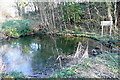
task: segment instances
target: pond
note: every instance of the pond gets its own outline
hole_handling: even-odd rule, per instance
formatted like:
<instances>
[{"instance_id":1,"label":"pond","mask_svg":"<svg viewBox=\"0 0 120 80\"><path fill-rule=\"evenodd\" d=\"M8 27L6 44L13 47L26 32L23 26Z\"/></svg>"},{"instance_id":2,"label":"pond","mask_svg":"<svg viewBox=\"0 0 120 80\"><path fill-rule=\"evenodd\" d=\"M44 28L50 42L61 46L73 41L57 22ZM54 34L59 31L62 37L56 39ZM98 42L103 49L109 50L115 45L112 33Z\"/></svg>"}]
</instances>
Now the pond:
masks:
<instances>
[{"instance_id":1,"label":"pond","mask_svg":"<svg viewBox=\"0 0 120 80\"><path fill-rule=\"evenodd\" d=\"M79 37L73 38L75 37L63 37L42 35L36 36L35 35L33 36L23 37L21 38L8 41L0 43L0 61L5 65L5 69L2 69L6 71L6 72L15 71L22 72L27 75L37 75L41 76L44 75L53 74L51 73L55 71L53 70L60 68L59 65L59 61L57 61L57 59L58 55L62 54L67 55L73 55L75 53L79 42L81 42L83 43L83 47L86 40L89 44L88 45L89 53L92 52L90 51L96 47L101 47L102 45L98 42L91 39Z\"/></svg>"}]
</instances>

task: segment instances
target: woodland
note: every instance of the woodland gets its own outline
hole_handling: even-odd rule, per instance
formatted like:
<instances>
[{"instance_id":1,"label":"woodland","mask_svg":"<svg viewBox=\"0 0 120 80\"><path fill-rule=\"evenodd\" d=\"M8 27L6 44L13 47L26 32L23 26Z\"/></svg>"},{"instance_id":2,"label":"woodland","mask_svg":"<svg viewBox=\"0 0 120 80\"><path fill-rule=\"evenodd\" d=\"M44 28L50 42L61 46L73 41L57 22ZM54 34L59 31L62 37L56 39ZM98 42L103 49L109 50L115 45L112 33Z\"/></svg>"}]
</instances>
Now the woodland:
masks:
<instances>
[{"instance_id":1,"label":"woodland","mask_svg":"<svg viewBox=\"0 0 120 80\"><path fill-rule=\"evenodd\" d=\"M120 79L119 72L119 67L120 59L119 61L120 47L120 1L114 2L58 2L40 2L36 0L30 2L29 0L26 2L14 2L13 6L17 12L13 18L8 11L3 11L1 15L6 19L0 19L0 78L57 78L111 78L119 80ZM16 63L16 57L15 57L15 61L13 56L19 56L16 54L18 54L24 57L17 57L21 60L32 58L28 60L34 66L30 70L32 69L32 74L28 71L24 72L28 64L25 64L19 67L18 66L13 68L13 64L15 66L20 63ZM50 68L43 68L43 64L49 66L50 63ZM31 57L26 57L27 56L33 56ZM21 64L25 62L24 60Z\"/></svg>"}]
</instances>

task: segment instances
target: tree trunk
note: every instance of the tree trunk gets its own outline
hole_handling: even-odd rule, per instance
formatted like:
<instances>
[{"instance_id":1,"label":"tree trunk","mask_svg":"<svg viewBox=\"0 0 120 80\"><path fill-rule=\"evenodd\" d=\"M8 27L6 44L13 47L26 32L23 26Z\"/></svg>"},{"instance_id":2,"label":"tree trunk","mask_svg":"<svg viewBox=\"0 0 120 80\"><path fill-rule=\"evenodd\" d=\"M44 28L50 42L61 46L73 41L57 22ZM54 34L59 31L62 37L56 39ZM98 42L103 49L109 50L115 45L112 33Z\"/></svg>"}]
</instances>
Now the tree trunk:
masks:
<instances>
[{"instance_id":1,"label":"tree trunk","mask_svg":"<svg viewBox=\"0 0 120 80\"><path fill-rule=\"evenodd\" d=\"M111 12L111 3L112 2L108 3L108 17L110 21L113 21L113 18ZM112 33L112 24L110 27L110 37Z\"/></svg>"},{"instance_id":2,"label":"tree trunk","mask_svg":"<svg viewBox=\"0 0 120 80\"><path fill-rule=\"evenodd\" d=\"M117 20L117 24L119 29L120 27L120 1L118 2L117 3L117 15L118 13L117 18L118 16Z\"/></svg>"}]
</instances>

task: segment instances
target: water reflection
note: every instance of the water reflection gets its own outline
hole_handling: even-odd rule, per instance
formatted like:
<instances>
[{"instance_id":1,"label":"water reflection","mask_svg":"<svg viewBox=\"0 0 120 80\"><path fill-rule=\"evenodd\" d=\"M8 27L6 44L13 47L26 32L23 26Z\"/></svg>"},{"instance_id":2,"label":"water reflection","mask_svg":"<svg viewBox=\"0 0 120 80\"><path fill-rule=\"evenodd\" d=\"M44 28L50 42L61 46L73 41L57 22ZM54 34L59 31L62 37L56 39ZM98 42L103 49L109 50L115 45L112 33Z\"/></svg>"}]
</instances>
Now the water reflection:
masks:
<instances>
[{"instance_id":1,"label":"water reflection","mask_svg":"<svg viewBox=\"0 0 120 80\"><path fill-rule=\"evenodd\" d=\"M29 74L27 73L32 74L31 62L30 64L31 61L31 57L30 59L29 56L24 57L26 56L22 57L24 56L21 55L22 53L19 48L11 48L14 46L7 45L3 45L0 49L0 50L2 54L2 58L5 64L6 64L6 68L5 66L7 72L14 71L25 72L23 73Z\"/></svg>"},{"instance_id":2,"label":"water reflection","mask_svg":"<svg viewBox=\"0 0 120 80\"><path fill-rule=\"evenodd\" d=\"M63 37L59 37L41 36L30 36L28 37L22 38L14 40L13 40L6 42L0 43L0 51L1 57L6 66L6 70L7 72L12 71L17 71L24 72L26 74L33 74L42 72L49 73L50 73L56 69L58 65L56 63L56 56L59 54L71 54L75 53L75 51L77 47L78 42L82 42L87 41L90 43L89 47L89 51L93 48L93 44L95 48L95 46L99 46L101 45L96 42L95 41L84 38L77 38Z\"/></svg>"}]
</instances>

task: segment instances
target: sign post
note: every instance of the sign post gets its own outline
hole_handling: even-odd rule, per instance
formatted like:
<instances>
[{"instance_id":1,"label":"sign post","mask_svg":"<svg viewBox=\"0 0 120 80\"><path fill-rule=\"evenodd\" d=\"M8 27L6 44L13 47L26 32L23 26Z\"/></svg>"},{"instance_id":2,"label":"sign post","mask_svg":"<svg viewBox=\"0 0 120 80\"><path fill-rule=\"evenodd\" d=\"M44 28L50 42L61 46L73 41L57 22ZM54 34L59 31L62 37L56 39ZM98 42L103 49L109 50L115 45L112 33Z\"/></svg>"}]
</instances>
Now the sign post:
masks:
<instances>
[{"instance_id":1,"label":"sign post","mask_svg":"<svg viewBox=\"0 0 120 80\"><path fill-rule=\"evenodd\" d=\"M104 26L110 26L110 33L109 31L111 37L112 32L112 29L113 21L101 21L102 31L101 32L101 36L103 36L104 30Z\"/></svg>"}]
</instances>

